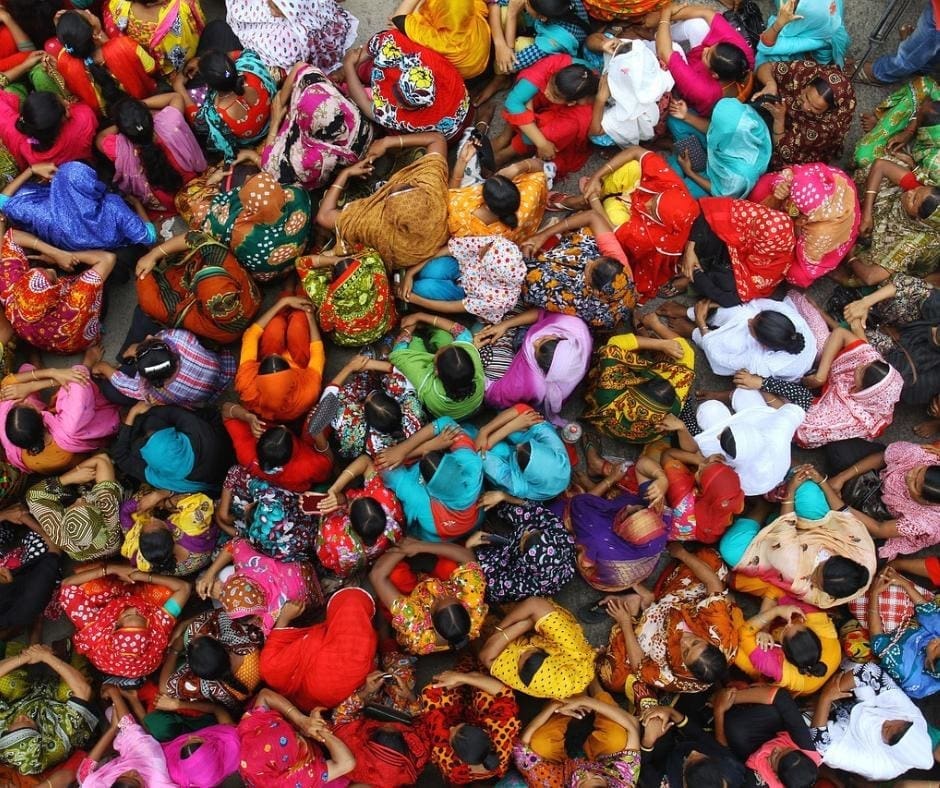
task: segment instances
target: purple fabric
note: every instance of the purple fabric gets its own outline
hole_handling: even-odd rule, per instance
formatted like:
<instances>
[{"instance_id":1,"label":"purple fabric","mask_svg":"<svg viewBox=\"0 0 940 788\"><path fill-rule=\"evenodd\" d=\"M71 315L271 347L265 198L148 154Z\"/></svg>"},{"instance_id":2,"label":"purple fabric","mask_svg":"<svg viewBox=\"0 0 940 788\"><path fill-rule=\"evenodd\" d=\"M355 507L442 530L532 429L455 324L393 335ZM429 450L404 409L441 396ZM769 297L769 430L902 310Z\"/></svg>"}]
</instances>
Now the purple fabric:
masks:
<instances>
[{"instance_id":1,"label":"purple fabric","mask_svg":"<svg viewBox=\"0 0 940 788\"><path fill-rule=\"evenodd\" d=\"M562 425L566 423L559 415L565 400L576 388L586 373L590 363L593 344L589 327L578 317L541 310L538 321L529 328L522 345L504 376L488 388L485 397L487 403L494 407L507 408L519 403L529 403L539 405L553 424ZM535 356L535 344L538 339L555 335L561 340L556 347L552 364L547 374L540 369Z\"/></svg>"},{"instance_id":2,"label":"purple fabric","mask_svg":"<svg viewBox=\"0 0 940 788\"><path fill-rule=\"evenodd\" d=\"M180 169L187 172L202 173L207 167L207 162L190 127L181 113L175 107L167 106L154 115L154 136L163 146ZM146 201L151 196L151 189L137 154L136 146L120 132L115 139L116 157L114 183L123 193L135 196L142 201Z\"/></svg>"}]
</instances>

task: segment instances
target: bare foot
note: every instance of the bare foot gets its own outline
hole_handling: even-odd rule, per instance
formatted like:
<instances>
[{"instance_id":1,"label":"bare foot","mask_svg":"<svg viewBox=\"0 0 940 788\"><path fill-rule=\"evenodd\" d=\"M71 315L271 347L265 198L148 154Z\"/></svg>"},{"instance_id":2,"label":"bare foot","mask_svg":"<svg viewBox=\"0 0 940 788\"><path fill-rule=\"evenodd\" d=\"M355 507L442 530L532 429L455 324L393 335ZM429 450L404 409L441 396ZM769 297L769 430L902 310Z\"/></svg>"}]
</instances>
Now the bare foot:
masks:
<instances>
[{"instance_id":1,"label":"bare foot","mask_svg":"<svg viewBox=\"0 0 940 788\"><path fill-rule=\"evenodd\" d=\"M908 23L900 26L899 31L899 40L903 41L910 37L915 31L915 25Z\"/></svg>"},{"instance_id":2,"label":"bare foot","mask_svg":"<svg viewBox=\"0 0 940 788\"><path fill-rule=\"evenodd\" d=\"M917 424L913 429L915 434L922 438L931 438L939 433L940 433L940 419L930 419Z\"/></svg>"},{"instance_id":3,"label":"bare foot","mask_svg":"<svg viewBox=\"0 0 940 788\"><path fill-rule=\"evenodd\" d=\"M486 124L486 129L483 133L488 133L490 125L497 109L497 103L493 100L488 100L477 106L474 118L474 124Z\"/></svg>"},{"instance_id":4,"label":"bare foot","mask_svg":"<svg viewBox=\"0 0 940 788\"><path fill-rule=\"evenodd\" d=\"M730 402L732 392L720 390L696 389L695 391L695 395L698 400L716 400L726 402Z\"/></svg>"},{"instance_id":5,"label":"bare foot","mask_svg":"<svg viewBox=\"0 0 940 788\"><path fill-rule=\"evenodd\" d=\"M488 101L498 92L503 89L508 87L511 82L511 77L508 75L496 75L482 90L479 94L472 98L472 105L479 108Z\"/></svg>"},{"instance_id":6,"label":"bare foot","mask_svg":"<svg viewBox=\"0 0 940 788\"><path fill-rule=\"evenodd\" d=\"M676 301L668 301L659 305L656 309L656 313L663 316L671 318L682 318L687 317L688 307Z\"/></svg>"},{"instance_id":7,"label":"bare foot","mask_svg":"<svg viewBox=\"0 0 940 788\"><path fill-rule=\"evenodd\" d=\"M867 133L874 127L877 122L876 116L872 113L863 113L860 117L860 122L863 132Z\"/></svg>"}]
</instances>

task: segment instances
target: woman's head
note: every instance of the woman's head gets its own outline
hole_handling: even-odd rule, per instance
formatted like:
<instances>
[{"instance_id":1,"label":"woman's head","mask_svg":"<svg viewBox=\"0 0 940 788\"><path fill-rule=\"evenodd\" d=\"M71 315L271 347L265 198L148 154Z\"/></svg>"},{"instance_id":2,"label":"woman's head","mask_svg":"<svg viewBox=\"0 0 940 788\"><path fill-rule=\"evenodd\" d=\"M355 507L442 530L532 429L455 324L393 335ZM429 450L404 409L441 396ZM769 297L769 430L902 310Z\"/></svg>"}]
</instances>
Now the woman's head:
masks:
<instances>
[{"instance_id":1,"label":"woman's head","mask_svg":"<svg viewBox=\"0 0 940 788\"><path fill-rule=\"evenodd\" d=\"M940 504L940 465L925 465L913 468L907 475L907 483L908 489L912 496L919 501L931 505Z\"/></svg>"},{"instance_id":2,"label":"woman's head","mask_svg":"<svg viewBox=\"0 0 940 788\"><path fill-rule=\"evenodd\" d=\"M721 82L742 82L747 76L750 69L745 53L738 47L732 44L722 42L710 47L705 47L703 54L703 61L709 68L713 76Z\"/></svg>"},{"instance_id":3,"label":"woman's head","mask_svg":"<svg viewBox=\"0 0 940 788\"><path fill-rule=\"evenodd\" d=\"M902 207L910 218L925 220L932 216L940 205L940 187L932 186L918 186L917 188L904 192L900 198Z\"/></svg>"},{"instance_id":4,"label":"woman's head","mask_svg":"<svg viewBox=\"0 0 940 788\"><path fill-rule=\"evenodd\" d=\"M518 227L517 211L519 210L521 199L519 190L513 181L503 175L494 175L484 181L482 192L483 199L486 205L500 221L507 226L514 229Z\"/></svg>"},{"instance_id":5,"label":"woman's head","mask_svg":"<svg viewBox=\"0 0 940 788\"><path fill-rule=\"evenodd\" d=\"M547 658L549 653L541 649L533 649L526 657L519 667L519 679L528 687L531 683Z\"/></svg>"},{"instance_id":6,"label":"woman's head","mask_svg":"<svg viewBox=\"0 0 940 788\"><path fill-rule=\"evenodd\" d=\"M111 784L111 788L144 788L144 784L139 776L135 773L128 772L120 775L116 781Z\"/></svg>"},{"instance_id":7,"label":"woman's head","mask_svg":"<svg viewBox=\"0 0 940 788\"><path fill-rule=\"evenodd\" d=\"M732 459L736 458L736 442L730 425L722 430L718 437L720 447L726 456Z\"/></svg>"},{"instance_id":8,"label":"woman's head","mask_svg":"<svg viewBox=\"0 0 940 788\"><path fill-rule=\"evenodd\" d=\"M575 103L592 97L596 94L599 82L596 73L584 65L571 65L562 69L553 76L546 91L549 98L557 103Z\"/></svg>"},{"instance_id":9,"label":"woman's head","mask_svg":"<svg viewBox=\"0 0 940 788\"><path fill-rule=\"evenodd\" d=\"M677 394L674 387L666 378L655 376L636 385L634 388L643 398L658 405L667 410L671 409L676 402L677 398Z\"/></svg>"},{"instance_id":10,"label":"woman's head","mask_svg":"<svg viewBox=\"0 0 940 788\"><path fill-rule=\"evenodd\" d=\"M199 75L208 87L220 93L233 92L240 96L244 94L245 88L244 77L238 73L235 63L226 53L215 50L211 50L200 57L199 62Z\"/></svg>"},{"instance_id":11,"label":"woman's head","mask_svg":"<svg viewBox=\"0 0 940 788\"><path fill-rule=\"evenodd\" d=\"M294 440L289 430L284 425L277 425L266 430L258 440L257 447L258 464L264 473L275 473L284 468L292 458Z\"/></svg>"},{"instance_id":12,"label":"woman's head","mask_svg":"<svg viewBox=\"0 0 940 788\"><path fill-rule=\"evenodd\" d=\"M171 532L164 523L156 519L152 519L141 528L138 548L141 555L150 564L152 571L161 574L171 573L175 568L176 563L174 555L175 543Z\"/></svg>"},{"instance_id":13,"label":"woman's head","mask_svg":"<svg viewBox=\"0 0 940 788\"><path fill-rule=\"evenodd\" d=\"M40 454L45 446L45 429L41 414L34 408L28 405L16 405L8 412L5 425L5 429L8 440L14 445L26 451L30 454Z\"/></svg>"},{"instance_id":14,"label":"woman's head","mask_svg":"<svg viewBox=\"0 0 940 788\"><path fill-rule=\"evenodd\" d=\"M190 668L198 677L209 680L217 680L229 674L231 670L230 656L220 641L208 635L202 635L192 639L187 647L187 661Z\"/></svg>"},{"instance_id":15,"label":"woman's head","mask_svg":"<svg viewBox=\"0 0 940 788\"><path fill-rule=\"evenodd\" d=\"M558 344L561 340L557 337L547 337L537 343L535 350L535 359L542 372L547 375L550 371Z\"/></svg>"},{"instance_id":16,"label":"woman's head","mask_svg":"<svg viewBox=\"0 0 940 788\"><path fill-rule=\"evenodd\" d=\"M873 387L885 379L891 373L891 368L889 364L884 361L879 360L857 367L854 372L855 390L862 391Z\"/></svg>"},{"instance_id":17,"label":"woman's head","mask_svg":"<svg viewBox=\"0 0 940 788\"><path fill-rule=\"evenodd\" d=\"M399 402L382 390L375 390L366 397L364 409L365 422L373 429L381 433L394 435L401 432L403 415Z\"/></svg>"},{"instance_id":18,"label":"woman's head","mask_svg":"<svg viewBox=\"0 0 940 788\"><path fill-rule=\"evenodd\" d=\"M384 533L387 523L387 519L385 511L377 501L370 497L359 497L354 500L349 508L349 516L352 527L364 544L370 547L374 545L379 537Z\"/></svg>"},{"instance_id":19,"label":"woman's head","mask_svg":"<svg viewBox=\"0 0 940 788\"><path fill-rule=\"evenodd\" d=\"M527 441L517 445L515 450L516 460L521 471L525 471L531 459L532 447L531 442Z\"/></svg>"},{"instance_id":20,"label":"woman's head","mask_svg":"<svg viewBox=\"0 0 940 788\"><path fill-rule=\"evenodd\" d=\"M449 645L452 650L457 651L465 647L469 642L469 637L471 629L471 619L469 613L464 605L458 601L452 601L437 608L432 614L431 618L434 629Z\"/></svg>"},{"instance_id":21,"label":"woman's head","mask_svg":"<svg viewBox=\"0 0 940 788\"><path fill-rule=\"evenodd\" d=\"M475 371L473 362L467 350L462 347L449 345L440 350L435 357L435 365L438 377L444 389L446 396L452 400L458 401L466 399L473 395L476 389L475 380Z\"/></svg>"},{"instance_id":22,"label":"woman's head","mask_svg":"<svg viewBox=\"0 0 940 788\"><path fill-rule=\"evenodd\" d=\"M929 640L924 650L924 669L928 672L935 675L940 674L940 637L935 637Z\"/></svg>"},{"instance_id":23,"label":"woman's head","mask_svg":"<svg viewBox=\"0 0 940 788\"><path fill-rule=\"evenodd\" d=\"M34 150L41 151L49 149L57 139L66 116L66 110L61 99L54 93L46 91L34 91L29 94L21 104L20 115L16 122L16 128L32 140L31 145Z\"/></svg>"},{"instance_id":24,"label":"woman's head","mask_svg":"<svg viewBox=\"0 0 940 788\"><path fill-rule=\"evenodd\" d=\"M163 340L155 337L149 337L138 345L135 355L137 373L155 387L163 387L177 371L179 367L179 359L176 355Z\"/></svg>"},{"instance_id":25,"label":"woman's head","mask_svg":"<svg viewBox=\"0 0 940 788\"><path fill-rule=\"evenodd\" d=\"M814 677L821 677L825 675L828 667L821 661L822 649L820 638L803 622L789 624L784 630L781 640L783 651L787 661L796 667L801 674Z\"/></svg>"},{"instance_id":26,"label":"woman's head","mask_svg":"<svg viewBox=\"0 0 940 788\"><path fill-rule=\"evenodd\" d=\"M826 560L821 564L821 572L820 585L823 591L837 600L854 596L866 586L870 579L870 573L868 569L860 564L848 558L836 555Z\"/></svg>"},{"instance_id":27,"label":"woman's head","mask_svg":"<svg viewBox=\"0 0 940 788\"><path fill-rule=\"evenodd\" d=\"M683 766L683 780L684 788L727 788L727 783L719 762L715 759L694 751L686 759Z\"/></svg>"},{"instance_id":28,"label":"woman's head","mask_svg":"<svg viewBox=\"0 0 940 788\"><path fill-rule=\"evenodd\" d=\"M775 310L764 310L751 319L751 332L761 345L771 351L781 351L795 355L800 353L805 347L805 338L797 330L791 319L784 314Z\"/></svg>"},{"instance_id":29,"label":"woman's head","mask_svg":"<svg viewBox=\"0 0 940 788\"><path fill-rule=\"evenodd\" d=\"M433 479L445 455L444 451L440 450L436 450L427 453L419 462L419 470L422 480L426 483L430 483Z\"/></svg>"},{"instance_id":30,"label":"woman's head","mask_svg":"<svg viewBox=\"0 0 940 788\"><path fill-rule=\"evenodd\" d=\"M182 187L182 178L176 169L170 163L163 149L155 140L153 117L148 107L138 100L127 98L118 103L112 110L112 115L119 132L134 145L148 182L153 186L175 193Z\"/></svg>"},{"instance_id":31,"label":"woman's head","mask_svg":"<svg viewBox=\"0 0 940 788\"><path fill-rule=\"evenodd\" d=\"M58 20L56 24L56 36L68 54L82 60L91 56L95 50L94 32L90 24L83 15L75 11L66 11Z\"/></svg>"},{"instance_id":32,"label":"woman's head","mask_svg":"<svg viewBox=\"0 0 940 788\"><path fill-rule=\"evenodd\" d=\"M823 77L818 77L805 86L799 95L799 105L805 113L813 115L822 115L835 107L835 96L829 83Z\"/></svg>"},{"instance_id":33,"label":"woman's head","mask_svg":"<svg viewBox=\"0 0 940 788\"><path fill-rule=\"evenodd\" d=\"M818 766L809 756L797 749L791 749L772 754L771 765L784 788L813 788L818 780Z\"/></svg>"},{"instance_id":34,"label":"woman's head","mask_svg":"<svg viewBox=\"0 0 940 788\"><path fill-rule=\"evenodd\" d=\"M291 365L281 355L272 354L263 358L259 365L258 375L268 375L289 370Z\"/></svg>"},{"instance_id":35,"label":"woman's head","mask_svg":"<svg viewBox=\"0 0 940 788\"><path fill-rule=\"evenodd\" d=\"M728 669L727 659L719 648L706 640L687 632L682 638L680 644L680 651L683 662L691 674L700 681L707 684L713 684L722 680L726 674Z\"/></svg>"},{"instance_id":36,"label":"woman's head","mask_svg":"<svg viewBox=\"0 0 940 788\"><path fill-rule=\"evenodd\" d=\"M590 286L596 291L604 295L612 295L615 289L615 281L618 276L623 274L623 265L612 257L602 256L592 261L588 265L589 269L587 279Z\"/></svg>"},{"instance_id":37,"label":"woman's head","mask_svg":"<svg viewBox=\"0 0 940 788\"><path fill-rule=\"evenodd\" d=\"M479 765L488 770L494 770L499 764L499 756L494 750L488 734L484 729L478 726L464 723L458 726L451 736L451 745L456 756L463 762L469 765Z\"/></svg>"}]
</instances>

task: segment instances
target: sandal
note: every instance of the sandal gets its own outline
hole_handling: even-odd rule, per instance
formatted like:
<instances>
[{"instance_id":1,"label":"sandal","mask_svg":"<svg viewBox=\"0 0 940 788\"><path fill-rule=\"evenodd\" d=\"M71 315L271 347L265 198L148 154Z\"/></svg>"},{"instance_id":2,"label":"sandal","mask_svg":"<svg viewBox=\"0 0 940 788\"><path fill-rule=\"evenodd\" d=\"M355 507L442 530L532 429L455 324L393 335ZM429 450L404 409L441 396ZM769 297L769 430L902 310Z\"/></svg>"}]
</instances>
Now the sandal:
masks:
<instances>
[{"instance_id":1,"label":"sandal","mask_svg":"<svg viewBox=\"0 0 940 788\"><path fill-rule=\"evenodd\" d=\"M875 77L873 73L871 64L864 64L854 75L854 81L860 84L877 87L887 87L892 83L883 82Z\"/></svg>"},{"instance_id":2,"label":"sandal","mask_svg":"<svg viewBox=\"0 0 940 788\"><path fill-rule=\"evenodd\" d=\"M548 196L546 210L553 212L568 212L572 210L564 204L564 200L570 196L562 192L555 191L551 191Z\"/></svg>"},{"instance_id":3,"label":"sandal","mask_svg":"<svg viewBox=\"0 0 940 788\"><path fill-rule=\"evenodd\" d=\"M341 403L339 397L331 391L323 395L320 401L308 418L305 425L305 430L308 435L313 438L320 434L326 427L330 425L338 413L341 407Z\"/></svg>"}]
</instances>

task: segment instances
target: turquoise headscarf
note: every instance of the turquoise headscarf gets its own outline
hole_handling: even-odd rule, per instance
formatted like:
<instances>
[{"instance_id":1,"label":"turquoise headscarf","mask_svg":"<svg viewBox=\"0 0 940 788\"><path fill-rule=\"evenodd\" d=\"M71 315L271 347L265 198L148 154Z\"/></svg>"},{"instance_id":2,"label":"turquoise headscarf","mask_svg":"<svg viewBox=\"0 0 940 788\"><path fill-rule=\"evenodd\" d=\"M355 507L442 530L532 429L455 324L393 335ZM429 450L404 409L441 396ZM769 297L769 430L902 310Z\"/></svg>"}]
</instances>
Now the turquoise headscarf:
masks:
<instances>
[{"instance_id":1,"label":"turquoise headscarf","mask_svg":"<svg viewBox=\"0 0 940 788\"><path fill-rule=\"evenodd\" d=\"M766 46L762 41L758 43L755 61L755 69L766 62L811 59L823 65L834 64L844 68L846 53L852 41L844 25L843 0L800 0L796 13L803 18L788 23L779 34L776 43L771 47ZM774 23L776 14L768 18L768 27Z\"/></svg>"},{"instance_id":2,"label":"turquoise headscarf","mask_svg":"<svg viewBox=\"0 0 940 788\"><path fill-rule=\"evenodd\" d=\"M822 489L815 481L804 481L797 489L794 496L794 509L798 517L809 520L819 520L825 518L830 510L825 494Z\"/></svg>"},{"instance_id":3,"label":"turquoise headscarf","mask_svg":"<svg viewBox=\"0 0 940 788\"><path fill-rule=\"evenodd\" d=\"M178 493L187 492L202 492L208 489L205 484L187 479L189 473L194 469L195 455L189 439L185 434L173 428L164 428L153 433L142 446L140 453L147 466L145 472L146 481L158 489L163 489Z\"/></svg>"},{"instance_id":4,"label":"turquoise headscarf","mask_svg":"<svg viewBox=\"0 0 940 788\"><path fill-rule=\"evenodd\" d=\"M748 547L760 530L760 523L750 518L738 517L720 539L719 551L723 561L733 569L741 560Z\"/></svg>"},{"instance_id":5,"label":"turquoise headscarf","mask_svg":"<svg viewBox=\"0 0 940 788\"><path fill-rule=\"evenodd\" d=\"M442 541L437 528L431 504L432 500L455 512L466 511L478 500L482 492L483 474L483 460L474 449L463 446L449 450L443 457L430 481L425 482L421 475L419 463L383 472L383 479L402 504L407 520L412 527L413 536L430 541ZM450 417L440 417L434 423L436 436L448 426L460 426Z\"/></svg>"},{"instance_id":6,"label":"turquoise headscarf","mask_svg":"<svg viewBox=\"0 0 940 788\"><path fill-rule=\"evenodd\" d=\"M734 98L723 98L717 102L713 110L706 138L707 160L705 175L711 183L711 196L744 198L753 190L759 177L767 171L773 151L771 135L767 124L753 107Z\"/></svg>"},{"instance_id":7,"label":"turquoise headscarf","mask_svg":"<svg viewBox=\"0 0 940 788\"><path fill-rule=\"evenodd\" d=\"M498 488L516 497L537 501L544 501L553 498L566 490L570 483L571 463L563 443L555 427L546 421L512 434L505 440L488 450L483 460L483 470L488 480ZM527 442L530 447L530 458L525 470L521 469L517 460L516 447Z\"/></svg>"}]
</instances>

